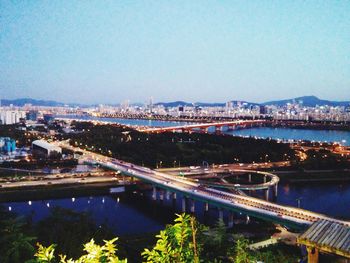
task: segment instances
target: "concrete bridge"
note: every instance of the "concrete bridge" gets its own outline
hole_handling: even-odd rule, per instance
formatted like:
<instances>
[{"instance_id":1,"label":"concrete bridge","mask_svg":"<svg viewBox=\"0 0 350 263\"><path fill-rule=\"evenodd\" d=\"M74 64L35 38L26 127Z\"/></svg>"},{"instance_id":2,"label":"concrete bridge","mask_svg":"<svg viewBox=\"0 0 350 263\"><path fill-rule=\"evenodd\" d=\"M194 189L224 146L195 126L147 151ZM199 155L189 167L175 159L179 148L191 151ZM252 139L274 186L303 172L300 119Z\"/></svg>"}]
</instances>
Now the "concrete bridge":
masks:
<instances>
[{"instance_id":1,"label":"concrete bridge","mask_svg":"<svg viewBox=\"0 0 350 263\"><path fill-rule=\"evenodd\" d=\"M80 157L85 163L92 164L97 164L107 169L118 171L124 174L152 184L153 188L153 198L157 198L157 191L161 192L160 196L164 196L165 191L171 194L172 198L177 198L177 194L181 194L183 198L182 202L183 206L183 210L186 210L186 199L197 200L205 203L205 209L207 210L209 204L219 208L219 216L223 218L223 209L233 212L240 212L250 216L267 220L297 228L303 228L319 220L326 220L350 226L350 222L336 219L324 215L301 209L277 204L269 202L256 198L234 194L211 188L188 179L160 172L147 168L129 163L109 157L94 153L71 146L66 142L57 142L56 145L61 147L68 148L74 151L79 151L84 154ZM195 212L194 202L192 202L190 208L191 212ZM229 226L233 221L233 216L230 216Z\"/></svg>"},{"instance_id":2,"label":"concrete bridge","mask_svg":"<svg viewBox=\"0 0 350 263\"><path fill-rule=\"evenodd\" d=\"M218 122L204 123L193 124L187 125L183 125L168 127L161 127L149 128L139 129L139 131L144 132L151 133L174 132L182 131L180 132L199 130L205 132L207 132L210 127L215 127L215 131L219 132L220 130L221 132L223 127L227 127L229 129L233 129L239 127L243 128L259 126L268 122L265 120L237 120L235 121Z\"/></svg>"}]
</instances>

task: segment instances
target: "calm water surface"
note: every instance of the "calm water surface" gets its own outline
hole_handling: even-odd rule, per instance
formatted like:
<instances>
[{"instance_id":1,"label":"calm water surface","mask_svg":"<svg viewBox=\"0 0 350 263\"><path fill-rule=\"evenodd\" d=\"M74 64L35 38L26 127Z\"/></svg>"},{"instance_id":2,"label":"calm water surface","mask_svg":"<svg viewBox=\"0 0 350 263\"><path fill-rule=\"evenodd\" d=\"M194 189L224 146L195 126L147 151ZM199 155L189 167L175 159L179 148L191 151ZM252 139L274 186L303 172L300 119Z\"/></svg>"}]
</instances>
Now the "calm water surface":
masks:
<instances>
[{"instance_id":1,"label":"calm water surface","mask_svg":"<svg viewBox=\"0 0 350 263\"><path fill-rule=\"evenodd\" d=\"M26 216L32 215L35 222L47 216L53 207L58 206L81 212L89 212L97 225L105 223L111 228L116 235L135 234L153 232L163 229L166 224L172 222L174 217L174 212L181 213L181 199L174 200L154 201L151 200L151 193L147 191L137 191L113 195L78 197L33 201L29 204L28 200L24 202L10 202L1 204L17 214ZM350 220L350 211L349 207L350 199L350 183L287 183L281 183L279 187L279 195L276 201L278 203L297 207L297 199L301 198L300 204L302 208L339 218ZM197 201L196 206L196 215L201 222L211 225L217 220L218 213L215 208L211 208L208 214L204 214L203 204Z\"/></svg>"},{"instance_id":2,"label":"calm water surface","mask_svg":"<svg viewBox=\"0 0 350 263\"><path fill-rule=\"evenodd\" d=\"M320 130L295 129L289 128L278 128L260 127L258 128L254 128L244 129L229 131L224 131L224 133L236 136L255 136L263 138L283 139L288 140L292 139L295 140L305 140L327 142L339 142L343 145L347 145L350 146L350 132L346 131ZM151 120L131 119L107 118L100 118L88 116L61 116L59 117L72 118L76 118L90 120L95 120L111 122L127 125L149 126L152 127L164 127L177 126L187 124L191 124L186 122L164 121ZM209 132L214 132L214 129L209 129Z\"/></svg>"}]
</instances>

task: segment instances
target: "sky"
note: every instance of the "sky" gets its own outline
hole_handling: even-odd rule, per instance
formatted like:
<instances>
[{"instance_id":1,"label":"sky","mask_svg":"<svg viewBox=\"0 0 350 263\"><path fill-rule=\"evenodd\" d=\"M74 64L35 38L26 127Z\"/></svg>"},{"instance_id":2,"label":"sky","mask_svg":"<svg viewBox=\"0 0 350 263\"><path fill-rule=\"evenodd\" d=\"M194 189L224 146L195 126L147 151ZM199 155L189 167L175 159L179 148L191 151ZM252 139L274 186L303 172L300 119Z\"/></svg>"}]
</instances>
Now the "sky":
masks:
<instances>
[{"instance_id":1,"label":"sky","mask_svg":"<svg viewBox=\"0 0 350 263\"><path fill-rule=\"evenodd\" d=\"M223 102L231 100L243 100L257 102L311 95L330 100L350 100L350 1L266 1L236 1L232 0L210 1L201 0L169 1L105 1L101 0L91 1L54 0L32 1L14 1L0 0L0 98L10 99L27 97L77 103L118 103L128 100L132 102L146 102L151 97L156 101L167 101L182 100L194 102Z\"/></svg>"}]
</instances>

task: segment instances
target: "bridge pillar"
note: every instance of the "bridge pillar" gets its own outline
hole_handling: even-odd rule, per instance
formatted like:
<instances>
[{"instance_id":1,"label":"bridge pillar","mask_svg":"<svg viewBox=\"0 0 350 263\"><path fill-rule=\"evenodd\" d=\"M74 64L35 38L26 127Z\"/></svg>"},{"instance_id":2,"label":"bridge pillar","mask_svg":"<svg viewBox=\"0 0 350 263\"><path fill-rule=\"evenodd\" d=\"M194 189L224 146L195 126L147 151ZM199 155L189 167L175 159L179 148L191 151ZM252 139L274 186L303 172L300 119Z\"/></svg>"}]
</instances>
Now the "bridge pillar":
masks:
<instances>
[{"instance_id":1,"label":"bridge pillar","mask_svg":"<svg viewBox=\"0 0 350 263\"><path fill-rule=\"evenodd\" d=\"M182 200L182 212L185 213L186 211L186 197L183 197Z\"/></svg>"},{"instance_id":2,"label":"bridge pillar","mask_svg":"<svg viewBox=\"0 0 350 263\"><path fill-rule=\"evenodd\" d=\"M270 187L268 187L265 191L265 198L267 202L269 199L270 191Z\"/></svg>"},{"instance_id":3,"label":"bridge pillar","mask_svg":"<svg viewBox=\"0 0 350 263\"><path fill-rule=\"evenodd\" d=\"M232 212L229 213L228 227L231 228L233 227L234 223L234 213Z\"/></svg>"},{"instance_id":4,"label":"bridge pillar","mask_svg":"<svg viewBox=\"0 0 350 263\"><path fill-rule=\"evenodd\" d=\"M190 211L191 213L195 213L195 202L192 198L191 200L191 204Z\"/></svg>"},{"instance_id":5,"label":"bridge pillar","mask_svg":"<svg viewBox=\"0 0 350 263\"><path fill-rule=\"evenodd\" d=\"M274 193L276 198L278 195L278 183L276 183L274 189Z\"/></svg>"},{"instance_id":6,"label":"bridge pillar","mask_svg":"<svg viewBox=\"0 0 350 263\"><path fill-rule=\"evenodd\" d=\"M251 182L252 180L252 175L250 173L248 176L248 181Z\"/></svg>"},{"instance_id":7,"label":"bridge pillar","mask_svg":"<svg viewBox=\"0 0 350 263\"><path fill-rule=\"evenodd\" d=\"M163 201L164 199L164 190L161 189L159 195L160 201Z\"/></svg>"},{"instance_id":8,"label":"bridge pillar","mask_svg":"<svg viewBox=\"0 0 350 263\"><path fill-rule=\"evenodd\" d=\"M166 200L169 200L170 198L170 192L168 191L166 191Z\"/></svg>"},{"instance_id":9,"label":"bridge pillar","mask_svg":"<svg viewBox=\"0 0 350 263\"><path fill-rule=\"evenodd\" d=\"M246 222L244 223L249 224L250 220L250 218L247 214L246 218Z\"/></svg>"},{"instance_id":10,"label":"bridge pillar","mask_svg":"<svg viewBox=\"0 0 350 263\"><path fill-rule=\"evenodd\" d=\"M172 193L172 196L173 200L176 200L177 196L176 197L176 192Z\"/></svg>"},{"instance_id":11,"label":"bridge pillar","mask_svg":"<svg viewBox=\"0 0 350 263\"><path fill-rule=\"evenodd\" d=\"M205 202L207 203L204 203L204 211L207 212L208 212L209 208L209 203Z\"/></svg>"},{"instance_id":12,"label":"bridge pillar","mask_svg":"<svg viewBox=\"0 0 350 263\"><path fill-rule=\"evenodd\" d=\"M157 200L157 190L155 186L153 186L152 198L153 200Z\"/></svg>"},{"instance_id":13,"label":"bridge pillar","mask_svg":"<svg viewBox=\"0 0 350 263\"><path fill-rule=\"evenodd\" d=\"M267 177L268 176L264 175L264 183L268 182L267 181Z\"/></svg>"},{"instance_id":14,"label":"bridge pillar","mask_svg":"<svg viewBox=\"0 0 350 263\"><path fill-rule=\"evenodd\" d=\"M307 247L306 250L307 248L308 256L308 261L306 262L311 263L318 263L319 261L319 252L317 248L311 247Z\"/></svg>"},{"instance_id":15,"label":"bridge pillar","mask_svg":"<svg viewBox=\"0 0 350 263\"><path fill-rule=\"evenodd\" d=\"M220 207L219 209L219 220L222 220L223 222L223 211Z\"/></svg>"}]
</instances>

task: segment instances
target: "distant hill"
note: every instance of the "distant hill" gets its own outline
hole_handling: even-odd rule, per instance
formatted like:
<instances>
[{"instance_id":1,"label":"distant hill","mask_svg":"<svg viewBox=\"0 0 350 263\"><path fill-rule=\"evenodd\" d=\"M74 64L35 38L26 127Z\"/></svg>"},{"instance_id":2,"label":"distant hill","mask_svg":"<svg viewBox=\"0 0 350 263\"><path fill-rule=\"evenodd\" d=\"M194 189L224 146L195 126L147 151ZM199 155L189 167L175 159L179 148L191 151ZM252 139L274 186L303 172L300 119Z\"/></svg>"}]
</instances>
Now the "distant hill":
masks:
<instances>
[{"instance_id":1,"label":"distant hill","mask_svg":"<svg viewBox=\"0 0 350 263\"><path fill-rule=\"evenodd\" d=\"M286 103L301 102L305 106L310 107L314 107L317 105L322 106L326 105L333 106L350 106L350 101L334 101L324 100L320 99L315 96L304 96L291 99L279 100L265 102L260 104L258 103L243 101L232 100L233 105L241 104L254 105L271 105L282 106L288 104ZM2 106L7 106L11 105L18 106L23 106L26 104L30 104L34 106L46 106L50 107L65 106L67 105L73 107L79 106L80 107L84 107L97 106L95 105L86 105L74 103L70 103L68 104L60 102L49 100L40 100L29 98L21 98L19 99L12 99L14 100L4 99L0 100ZM165 107L192 106L207 107L224 107L226 103L218 102L219 103L196 102L195 103L183 101L175 101L171 102L159 102L154 105L162 105ZM131 105L137 105L141 106L144 104L136 103ZM105 105L116 106L115 104L107 104Z\"/></svg>"},{"instance_id":2,"label":"distant hill","mask_svg":"<svg viewBox=\"0 0 350 263\"><path fill-rule=\"evenodd\" d=\"M14 100L2 99L1 101L1 105L4 106L8 106L12 104L12 105L17 106L23 106L26 104L31 104L35 106L49 106L53 107L58 106L62 106L66 105L64 103L48 100L39 100L28 98L22 98L18 99L12 99Z\"/></svg>"},{"instance_id":3,"label":"distant hill","mask_svg":"<svg viewBox=\"0 0 350 263\"><path fill-rule=\"evenodd\" d=\"M350 101L332 101L319 99L318 97L314 96L305 96L301 97L298 97L293 99L289 99L272 101L266 102L262 104L265 105L271 105L282 106L287 104L288 103L298 102L302 102L303 105L309 107L314 107L317 105L322 106L326 105L331 106L348 106L350 105Z\"/></svg>"},{"instance_id":4,"label":"distant hill","mask_svg":"<svg viewBox=\"0 0 350 263\"><path fill-rule=\"evenodd\" d=\"M193 106L193 103L186 102L184 101L176 101L172 102L161 102L154 104L157 105L161 105L165 107L171 107L186 106Z\"/></svg>"}]
</instances>

